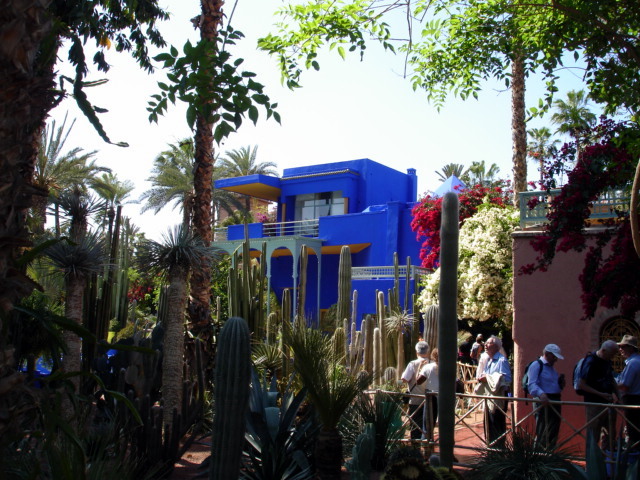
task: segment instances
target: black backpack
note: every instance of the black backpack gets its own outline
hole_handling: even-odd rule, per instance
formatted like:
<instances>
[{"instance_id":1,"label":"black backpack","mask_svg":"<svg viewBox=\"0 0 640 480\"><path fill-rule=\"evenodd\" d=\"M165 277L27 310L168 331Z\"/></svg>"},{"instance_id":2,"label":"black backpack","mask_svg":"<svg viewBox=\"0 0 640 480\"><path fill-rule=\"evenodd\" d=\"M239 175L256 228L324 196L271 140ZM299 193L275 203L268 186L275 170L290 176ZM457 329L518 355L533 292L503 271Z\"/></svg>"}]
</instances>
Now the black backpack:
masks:
<instances>
[{"instance_id":1,"label":"black backpack","mask_svg":"<svg viewBox=\"0 0 640 480\"><path fill-rule=\"evenodd\" d=\"M528 386L529 380L529 370L531 365L536 362L539 362L540 366L540 369L538 374L539 376L542 371L543 365L543 363L538 357L537 359L530 362L525 369L524 374L522 378L522 387L525 394L525 395L529 395L529 390Z\"/></svg>"}]
</instances>

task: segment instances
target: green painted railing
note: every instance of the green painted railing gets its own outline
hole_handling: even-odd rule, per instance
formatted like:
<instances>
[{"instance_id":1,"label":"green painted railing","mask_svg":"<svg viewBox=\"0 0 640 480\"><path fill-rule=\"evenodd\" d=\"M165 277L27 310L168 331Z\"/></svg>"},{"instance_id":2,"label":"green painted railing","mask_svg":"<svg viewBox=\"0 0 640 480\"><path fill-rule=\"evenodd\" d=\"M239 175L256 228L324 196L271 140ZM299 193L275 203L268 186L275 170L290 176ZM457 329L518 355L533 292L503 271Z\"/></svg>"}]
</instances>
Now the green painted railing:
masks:
<instances>
[{"instance_id":1,"label":"green painted railing","mask_svg":"<svg viewBox=\"0 0 640 480\"><path fill-rule=\"evenodd\" d=\"M522 192L519 194L520 216L520 225L522 228L529 227L546 223L550 200L560 193L560 189L555 189L550 191L540 191ZM614 218L618 214L615 212L629 211L630 193L625 190L613 190L604 193L593 204L590 218L595 219ZM538 200L537 204L532 208L528 207L534 198Z\"/></svg>"}]
</instances>

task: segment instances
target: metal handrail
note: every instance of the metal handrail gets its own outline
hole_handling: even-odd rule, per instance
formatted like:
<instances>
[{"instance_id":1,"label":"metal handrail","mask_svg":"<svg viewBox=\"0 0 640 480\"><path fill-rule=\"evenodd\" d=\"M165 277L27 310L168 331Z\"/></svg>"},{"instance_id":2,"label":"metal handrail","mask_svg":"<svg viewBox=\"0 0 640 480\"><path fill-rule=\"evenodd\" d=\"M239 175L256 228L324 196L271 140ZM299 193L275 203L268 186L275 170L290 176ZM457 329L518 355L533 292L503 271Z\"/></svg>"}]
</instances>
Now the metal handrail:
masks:
<instances>
[{"instance_id":1,"label":"metal handrail","mask_svg":"<svg viewBox=\"0 0 640 480\"><path fill-rule=\"evenodd\" d=\"M455 443L454 448L470 450L480 452L487 448L500 449L500 441L513 432L517 431L535 437L535 425L530 420L542 406L541 401L537 399L512 397L487 396L466 394L456 394L456 414L454 439ZM486 440L484 430L478 431L483 422L483 417L478 421L475 416L495 403L505 415L507 426L505 433L490 444ZM571 408L584 408L591 405L604 408L599 416L607 413L608 409L615 411L615 430L609 434L610 438L615 438L614 431L620 431L627 422L627 417L624 413L630 410L639 410L640 406L619 404L609 404L591 403L579 401L550 401L550 405L561 405L563 413L567 411L564 407ZM561 422L568 426L569 434L560 435L556 447L561 448L567 445L577 437L581 437L586 445L587 429L597 417L581 425L575 425L569 422L565 416L561 414ZM402 397L413 397L422 399L420 406L424 406L430 397L436 397L438 393L430 392L423 395L411 394L382 390L373 391L386 394L396 402L400 403ZM532 410L516 421L513 414L514 410L514 403L532 404ZM427 431L428 439L418 441L424 445L434 446L438 444L438 435L433 435L434 429L430 427ZM423 428L405 414L404 426L409 429L413 426ZM469 439L469 434L476 440L474 445L460 443L462 438ZM585 462L585 457L574 454L571 458L576 461ZM506 402L506 407L502 408L496 401L502 401ZM460 462L456 465L470 467L471 465ZM640 425L636 426L631 427L640 430ZM640 445L631 445L630 447L636 448Z\"/></svg>"},{"instance_id":2,"label":"metal handrail","mask_svg":"<svg viewBox=\"0 0 640 480\"><path fill-rule=\"evenodd\" d=\"M549 205L552 199L561 193L561 189L555 189L548 191L519 192L520 220L520 227L544 224L547 220L547 214L549 210ZM603 192L597 200L592 203L590 219L616 218L617 212L625 212L629 210L630 198L630 193L626 190L611 190Z\"/></svg>"},{"instance_id":3,"label":"metal handrail","mask_svg":"<svg viewBox=\"0 0 640 480\"><path fill-rule=\"evenodd\" d=\"M291 221L285 222L267 223L263 224L263 236L267 237L272 236L299 236L318 237L319 233L319 219L308 219L310 220Z\"/></svg>"}]
</instances>

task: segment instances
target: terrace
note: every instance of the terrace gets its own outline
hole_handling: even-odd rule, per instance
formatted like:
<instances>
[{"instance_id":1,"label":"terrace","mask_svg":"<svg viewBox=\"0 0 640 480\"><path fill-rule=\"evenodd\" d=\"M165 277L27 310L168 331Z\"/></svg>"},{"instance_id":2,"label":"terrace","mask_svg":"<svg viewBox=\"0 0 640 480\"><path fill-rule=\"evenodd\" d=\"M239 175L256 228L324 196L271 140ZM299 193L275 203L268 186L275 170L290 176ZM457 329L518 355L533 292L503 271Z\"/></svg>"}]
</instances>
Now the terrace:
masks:
<instances>
[{"instance_id":1,"label":"terrace","mask_svg":"<svg viewBox=\"0 0 640 480\"><path fill-rule=\"evenodd\" d=\"M539 226L546 223L550 200L560 194L561 189L555 189L550 191L540 191L522 192L519 194L520 218L520 226L524 229ZM614 218L621 212L628 212L630 203L630 192L627 190L614 190L603 193L593 204L590 219L597 221ZM528 208L532 199L537 199L539 203L533 208Z\"/></svg>"}]
</instances>

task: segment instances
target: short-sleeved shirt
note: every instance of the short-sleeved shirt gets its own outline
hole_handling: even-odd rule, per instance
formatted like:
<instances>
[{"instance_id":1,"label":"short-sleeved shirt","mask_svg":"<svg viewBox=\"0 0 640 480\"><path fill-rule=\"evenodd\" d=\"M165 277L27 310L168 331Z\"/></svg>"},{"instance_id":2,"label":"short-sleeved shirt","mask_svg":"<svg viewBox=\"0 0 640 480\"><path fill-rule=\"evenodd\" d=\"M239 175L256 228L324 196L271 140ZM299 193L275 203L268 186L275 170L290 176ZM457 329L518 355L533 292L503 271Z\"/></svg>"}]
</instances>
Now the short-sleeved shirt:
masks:
<instances>
[{"instance_id":1,"label":"short-sleeved shirt","mask_svg":"<svg viewBox=\"0 0 640 480\"><path fill-rule=\"evenodd\" d=\"M611 393L615 392L616 388L615 380L612 366L610 361L600 358L596 353L592 353L587 356L583 362L580 374L587 385L600 392L607 393ZM584 396L584 401L592 403L602 403L603 398L598 395L587 393Z\"/></svg>"},{"instance_id":2,"label":"short-sleeved shirt","mask_svg":"<svg viewBox=\"0 0 640 480\"><path fill-rule=\"evenodd\" d=\"M534 398L539 397L543 394L557 394L561 393L561 389L558 380L559 375L553 366L548 362L544 356L542 356L538 359L543 363L536 361L529 366L528 375L529 382L528 383L529 394Z\"/></svg>"},{"instance_id":3,"label":"short-sleeved shirt","mask_svg":"<svg viewBox=\"0 0 640 480\"><path fill-rule=\"evenodd\" d=\"M504 355L499 352L497 352L493 357L489 358L484 369L483 374L488 375L496 373L501 373L504 375L504 379L507 384L511 384L512 380L512 375L510 367L507 359Z\"/></svg>"},{"instance_id":4,"label":"short-sleeved shirt","mask_svg":"<svg viewBox=\"0 0 640 480\"><path fill-rule=\"evenodd\" d=\"M640 354L636 352L626 359L625 363L625 367L618 379L618 383L628 388L624 393L631 395L640 395Z\"/></svg>"},{"instance_id":5,"label":"short-sleeved shirt","mask_svg":"<svg viewBox=\"0 0 640 480\"><path fill-rule=\"evenodd\" d=\"M427 359L419 358L408 363L403 373L401 378L407 382L411 395L418 395L410 397L409 403L415 405L420 404L424 399L419 397L425 394L425 382L418 386L416 383L420 363Z\"/></svg>"},{"instance_id":6,"label":"short-sleeved shirt","mask_svg":"<svg viewBox=\"0 0 640 480\"><path fill-rule=\"evenodd\" d=\"M433 392L438 392L439 390L438 363L433 362L421 367L420 375L425 377L426 380L423 384L426 390Z\"/></svg>"}]
</instances>

